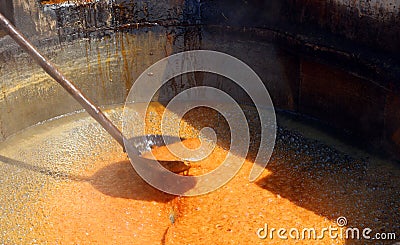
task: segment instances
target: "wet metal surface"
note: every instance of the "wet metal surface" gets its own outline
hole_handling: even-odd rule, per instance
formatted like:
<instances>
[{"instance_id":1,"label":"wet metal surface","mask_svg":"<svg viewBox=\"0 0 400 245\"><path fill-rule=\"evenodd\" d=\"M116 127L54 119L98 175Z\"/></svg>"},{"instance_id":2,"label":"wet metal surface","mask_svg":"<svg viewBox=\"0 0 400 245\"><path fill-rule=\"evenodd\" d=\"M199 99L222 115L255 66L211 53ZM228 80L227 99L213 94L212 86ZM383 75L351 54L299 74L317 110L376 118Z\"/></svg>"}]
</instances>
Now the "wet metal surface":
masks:
<instances>
[{"instance_id":1,"label":"wet metal surface","mask_svg":"<svg viewBox=\"0 0 400 245\"><path fill-rule=\"evenodd\" d=\"M398 59L391 53L365 45L357 45L364 39L357 39L358 36L339 35L333 30L316 28L308 13L320 5L324 6L316 17L325 19L326 24L357 23L365 17L378 14L384 23L396 20L397 3L388 3L355 6L354 3L336 2L331 4L347 6L354 13L359 11L361 17L348 17L356 22L347 22L347 18L329 19L337 13L348 13L337 8L324 12L327 8L323 3L292 1L260 3L256 1L247 3L240 2L182 1L115 1L111 3L104 1L97 1L75 4L71 3L58 5L16 0L13 3L15 23L57 65L92 99L100 105L122 103L127 92L137 76L147 67L163 57L180 51L196 49L211 49L228 53L248 63L262 78L271 94L276 107L314 117L344 131L354 133L356 138L363 138L364 142L372 140L371 147L399 157L400 140L398 134L400 123L396 107L400 92L398 80L400 69ZM77 110L78 106L33 65L30 60L5 37L0 40L0 57L3 61L0 66L2 96L0 109L4 117L0 119L0 138L4 139L26 127L47 119ZM323 74L311 78L307 68L314 63L323 70L342 75L332 77L333 83L355 85L337 88L344 106L339 105L345 112L336 120L330 120L337 116L332 107L336 107L336 99L324 100L327 90L310 90L308 84L326 80ZM378 87L378 96L369 101L378 101L371 112L356 110L354 118L351 103L356 103L355 108L363 106L362 100L352 99L354 91L359 85L364 83L367 91ZM196 75L184 81L176 79L166 96L174 95L179 87L185 87L189 84L209 84L219 87L226 83L221 80L214 84L215 80ZM227 89L242 98L241 92L229 85ZM395 42L396 38L379 36L382 40ZM372 134L368 125L377 125L377 131ZM359 24L348 26L356 30L366 30L369 28L358 28ZM26 118L14 123L13 118ZM318 103L314 104L315 98L320 98ZM359 97L369 97L368 93ZM394 45L383 45L388 48ZM298 15L303 15L298 21ZM257 8L258 4L264 8ZM46 103L54 105L49 107Z\"/></svg>"}]
</instances>

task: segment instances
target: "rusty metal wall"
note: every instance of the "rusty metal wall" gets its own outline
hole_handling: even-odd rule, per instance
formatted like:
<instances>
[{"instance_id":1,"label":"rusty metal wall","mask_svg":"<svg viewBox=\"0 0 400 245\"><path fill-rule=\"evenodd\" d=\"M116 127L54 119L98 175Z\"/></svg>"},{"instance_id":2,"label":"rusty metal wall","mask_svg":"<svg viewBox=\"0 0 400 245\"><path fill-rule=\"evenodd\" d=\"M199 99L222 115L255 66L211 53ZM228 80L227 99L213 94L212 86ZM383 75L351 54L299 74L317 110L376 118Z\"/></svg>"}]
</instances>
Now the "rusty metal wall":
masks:
<instances>
[{"instance_id":1,"label":"rusty metal wall","mask_svg":"<svg viewBox=\"0 0 400 245\"><path fill-rule=\"evenodd\" d=\"M324 1L306 0L289 0L289 16L292 21L303 24L308 25L313 28L319 28L324 31L328 31L355 41L360 44L368 45L371 48L378 48L386 51L400 53L400 2L397 0L363 0L359 1L343 0Z\"/></svg>"},{"instance_id":2,"label":"rusty metal wall","mask_svg":"<svg viewBox=\"0 0 400 245\"><path fill-rule=\"evenodd\" d=\"M111 5L107 0L81 5L40 5L37 1L14 0L14 19L17 26L24 32L91 97L101 105L122 103L135 78L148 66L165 56L181 51L193 49L212 49L228 53L248 63L260 76L269 90L274 103L277 108L317 119L331 126L348 132L382 152L390 152L400 157L400 67L396 52L399 43L396 38L398 25L389 25L398 21L398 2L394 2L394 10L388 10L379 5L357 5L353 2L335 1L324 2L316 1L217 1L207 0L199 2L195 0L179 1L115 1ZM0 38L0 82L2 90L1 96L0 141L12 134L35 123L79 109L78 105L34 65L8 38ZM194 76L189 82L216 86L228 90L243 103L248 102L243 93L219 78ZM383 30L365 28L364 16ZM177 79L176 87L188 87L187 79ZM168 88L164 91L168 97L180 91ZM348 15L361 7L363 15ZM345 9L328 7L332 6L346 5ZM368 31L370 36L363 36Z\"/></svg>"}]
</instances>

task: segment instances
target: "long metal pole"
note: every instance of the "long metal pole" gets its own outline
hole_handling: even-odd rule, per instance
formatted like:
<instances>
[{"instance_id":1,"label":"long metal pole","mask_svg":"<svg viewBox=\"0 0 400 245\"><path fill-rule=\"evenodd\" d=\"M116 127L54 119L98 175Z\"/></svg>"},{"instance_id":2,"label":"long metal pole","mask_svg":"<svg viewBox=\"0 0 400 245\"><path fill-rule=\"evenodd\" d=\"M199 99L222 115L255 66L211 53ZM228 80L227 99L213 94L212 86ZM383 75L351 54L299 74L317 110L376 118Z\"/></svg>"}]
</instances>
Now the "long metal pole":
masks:
<instances>
[{"instance_id":1,"label":"long metal pole","mask_svg":"<svg viewBox=\"0 0 400 245\"><path fill-rule=\"evenodd\" d=\"M92 101L88 98L71 82L49 61L43 56L39 52L13 25L5 16L0 13L0 24L3 28L31 57L53 78L70 94L74 97L90 115L122 146L125 151L123 136L121 132L103 113Z\"/></svg>"}]
</instances>

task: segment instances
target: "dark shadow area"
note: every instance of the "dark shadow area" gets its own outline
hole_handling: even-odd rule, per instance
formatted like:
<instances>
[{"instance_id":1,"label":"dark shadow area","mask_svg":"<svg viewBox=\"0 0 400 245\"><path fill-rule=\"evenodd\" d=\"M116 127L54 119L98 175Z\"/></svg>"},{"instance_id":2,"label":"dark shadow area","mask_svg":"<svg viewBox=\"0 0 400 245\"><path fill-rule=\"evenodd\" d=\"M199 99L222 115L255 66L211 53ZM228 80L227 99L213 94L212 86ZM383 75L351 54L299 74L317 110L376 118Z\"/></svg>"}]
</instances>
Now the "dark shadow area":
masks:
<instances>
[{"instance_id":1,"label":"dark shadow area","mask_svg":"<svg viewBox=\"0 0 400 245\"><path fill-rule=\"evenodd\" d=\"M331 147L315 141L308 140L299 134L293 134L281 129L272 159L266 168L273 173L257 181L257 185L280 196L289 200L298 206L308 209L333 221L342 216L346 217L349 227L370 228L375 232L400 232L400 217L398 213L400 194L398 190L400 186L399 169L396 165L391 169L387 166L377 166L364 159L357 159L340 152ZM348 240L348 244L354 244L353 240Z\"/></svg>"},{"instance_id":2,"label":"dark shadow area","mask_svg":"<svg viewBox=\"0 0 400 245\"><path fill-rule=\"evenodd\" d=\"M289 200L298 206L304 208L333 221L342 216L346 217L349 223L349 227L355 227L362 229L367 227L372 229L376 232L400 232L400 227L396 224L400 223L400 217L397 213L399 206L400 194L398 190L400 186L399 167L394 165L392 170L386 165L368 159L353 157L321 142L316 140L311 140L294 131L278 127L277 139L273 155L267 167L271 174L264 178L257 181L257 185L282 197ZM230 142L230 130L224 118L216 111L210 108L199 108L188 112L183 119L196 129L211 127L216 131L219 146L229 150ZM249 110L246 114L249 121L251 143L247 160L253 161L257 152L260 140L259 130L260 126L259 119L254 111ZM328 130L325 125L311 125L315 128ZM292 121L300 120L293 116ZM350 238L349 245L353 242ZM335 135L332 131L331 137Z\"/></svg>"},{"instance_id":3,"label":"dark shadow area","mask_svg":"<svg viewBox=\"0 0 400 245\"><path fill-rule=\"evenodd\" d=\"M55 179L62 180L67 180L83 182L88 182L99 191L106 195L114 197L147 201L168 202L174 199L177 196L167 194L152 187L139 176L135 171L129 159L125 161L111 163L97 171L91 176L86 177L86 176L70 174L64 171L59 171L41 166L35 166L22 161L17 160L4 156L0 156L0 162L13 166L49 176ZM131 139L131 142L140 145L139 149L142 153L148 150L154 145L161 146L165 145L163 137L159 135L148 135ZM191 179L181 184L183 192L192 188L196 183ZM156 166L158 164L155 160L146 159L146 163ZM171 141L177 141L179 138L172 137ZM162 178L164 177L163 172L158 175ZM168 184L168 180L166 180L166 184ZM172 136L164 136L168 137Z\"/></svg>"},{"instance_id":4,"label":"dark shadow area","mask_svg":"<svg viewBox=\"0 0 400 245\"><path fill-rule=\"evenodd\" d=\"M17 160L4 156L0 155L0 162L4 163L5 164L20 168L26 169L30 171L36 172L41 174L49 176L55 179L66 179L68 178L68 174L62 171L56 171L45 167L39 166L35 166L22 161Z\"/></svg>"},{"instance_id":5,"label":"dark shadow area","mask_svg":"<svg viewBox=\"0 0 400 245\"><path fill-rule=\"evenodd\" d=\"M168 233L168 231L170 227L167 227L167 228L163 234L163 236L161 242L162 245L166 244L166 237Z\"/></svg>"},{"instance_id":6,"label":"dark shadow area","mask_svg":"<svg viewBox=\"0 0 400 245\"><path fill-rule=\"evenodd\" d=\"M77 176L70 176L71 180L78 181L87 181L99 191L106 195L119 198L131 199L147 201L166 202L173 200L175 196L167 194L152 187L143 180L134 170L129 160L110 164L98 171L90 177L84 178Z\"/></svg>"},{"instance_id":7,"label":"dark shadow area","mask_svg":"<svg viewBox=\"0 0 400 245\"><path fill-rule=\"evenodd\" d=\"M109 164L109 165L101 169L92 176L86 177L77 175L73 175L60 171L54 171L47 168L46 167L34 166L27 163L9 158L4 156L0 156L0 160L2 163L25 169L49 176L55 179L59 179L83 182L88 182L93 185L96 189L105 194L114 197L115 197L149 201L168 202L175 198L175 196L167 194L156 189L147 184L141 177L136 174L129 160Z\"/></svg>"},{"instance_id":8,"label":"dark shadow area","mask_svg":"<svg viewBox=\"0 0 400 245\"><path fill-rule=\"evenodd\" d=\"M141 156L143 153L151 151L155 147L165 146L168 143L175 143L184 139L172 136L150 135L152 134L130 138L127 144L125 144L127 151L129 154L130 160L136 172L144 179L157 189L163 190L167 190L171 193L181 195L196 186L197 179L192 176L177 176L176 174L182 173L183 174L187 174L190 166L181 161L168 158L169 159L159 159L155 160Z\"/></svg>"},{"instance_id":9,"label":"dark shadow area","mask_svg":"<svg viewBox=\"0 0 400 245\"><path fill-rule=\"evenodd\" d=\"M175 196L167 194L152 187L148 184L139 176L135 172L129 160L113 163L112 163L101 169L91 176L87 177L78 175L72 175L65 172L50 170L49 168L31 165L27 163L9 158L4 156L0 156L0 160L2 163L14 166L18 168L22 168L58 179L84 182L88 182L99 191L109 196L123 198L141 200L147 201L168 202L175 198Z\"/></svg>"},{"instance_id":10,"label":"dark shadow area","mask_svg":"<svg viewBox=\"0 0 400 245\"><path fill-rule=\"evenodd\" d=\"M96 172L96 173L89 177L74 176L70 176L70 179L76 181L88 181L99 191L109 196L121 198L141 200L147 201L168 202L177 197L174 195L167 194L151 186L138 175L133 168L130 161L127 160L110 164ZM196 184L192 178L182 183L180 183L181 191L184 192L191 189ZM166 178L163 173L159 173L160 179L165 179L165 184L168 185L172 184L170 179Z\"/></svg>"},{"instance_id":11,"label":"dark shadow area","mask_svg":"<svg viewBox=\"0 0 400 245\"><path fill-rule=\"evenodd\" d=\"M398 209L400 205L400 177L400 166L379 162L366 158L351 156L319 141L308 139L299 133L278 126L277 139L273 155L267 167L271 174L264 178L257 181L257 185L282 197L289 200L298 206L309 210L334 222L338 217L345 216L348 221L348 227L365 228L370 228L375 232L393 232L400 233ZM227 122L218 112L210 108L197 108L187 113L183 119L190 125L197 129L211 127L216 131L219 146L229 150L230 142L230 132ZM259 130L260 126L259 119L255 111L250 110L245 113L249 121L251 143L247 160L253 161L257 153L260 140ZM311 124L308 120L290 116L291 120L304 122L311 127L327 133L331 137L338 138L350 145L354 145L349 137L339 137L337 131L325 125L321 125L315 120ZM348 239L347 244L354 244L354 240Z\"/></svg>"}]
</instances>

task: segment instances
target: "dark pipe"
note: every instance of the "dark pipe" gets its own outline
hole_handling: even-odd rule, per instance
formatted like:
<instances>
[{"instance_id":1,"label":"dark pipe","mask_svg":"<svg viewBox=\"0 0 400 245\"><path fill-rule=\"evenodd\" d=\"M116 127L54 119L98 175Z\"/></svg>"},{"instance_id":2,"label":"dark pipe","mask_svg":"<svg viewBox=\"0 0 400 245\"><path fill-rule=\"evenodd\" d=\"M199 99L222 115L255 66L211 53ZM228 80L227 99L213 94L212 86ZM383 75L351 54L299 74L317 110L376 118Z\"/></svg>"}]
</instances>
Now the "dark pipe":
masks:
<instances>
[{"instance_id":1,"label":"dark pipe","mask_svg":"<svg viewBox=\"0 0 400 245\"><path fill-rule=\"evenodd\" d=\"M4 15L0 13L0 24L3 28L17 43L20 46L54 79L83 106L84 109L116 140L123 148L125 151L123 136L121 132L102 112L99 108L95 105L71 82L49 61L43 56L39 52L13 25Z\"/></svg>"}]
</instances>

